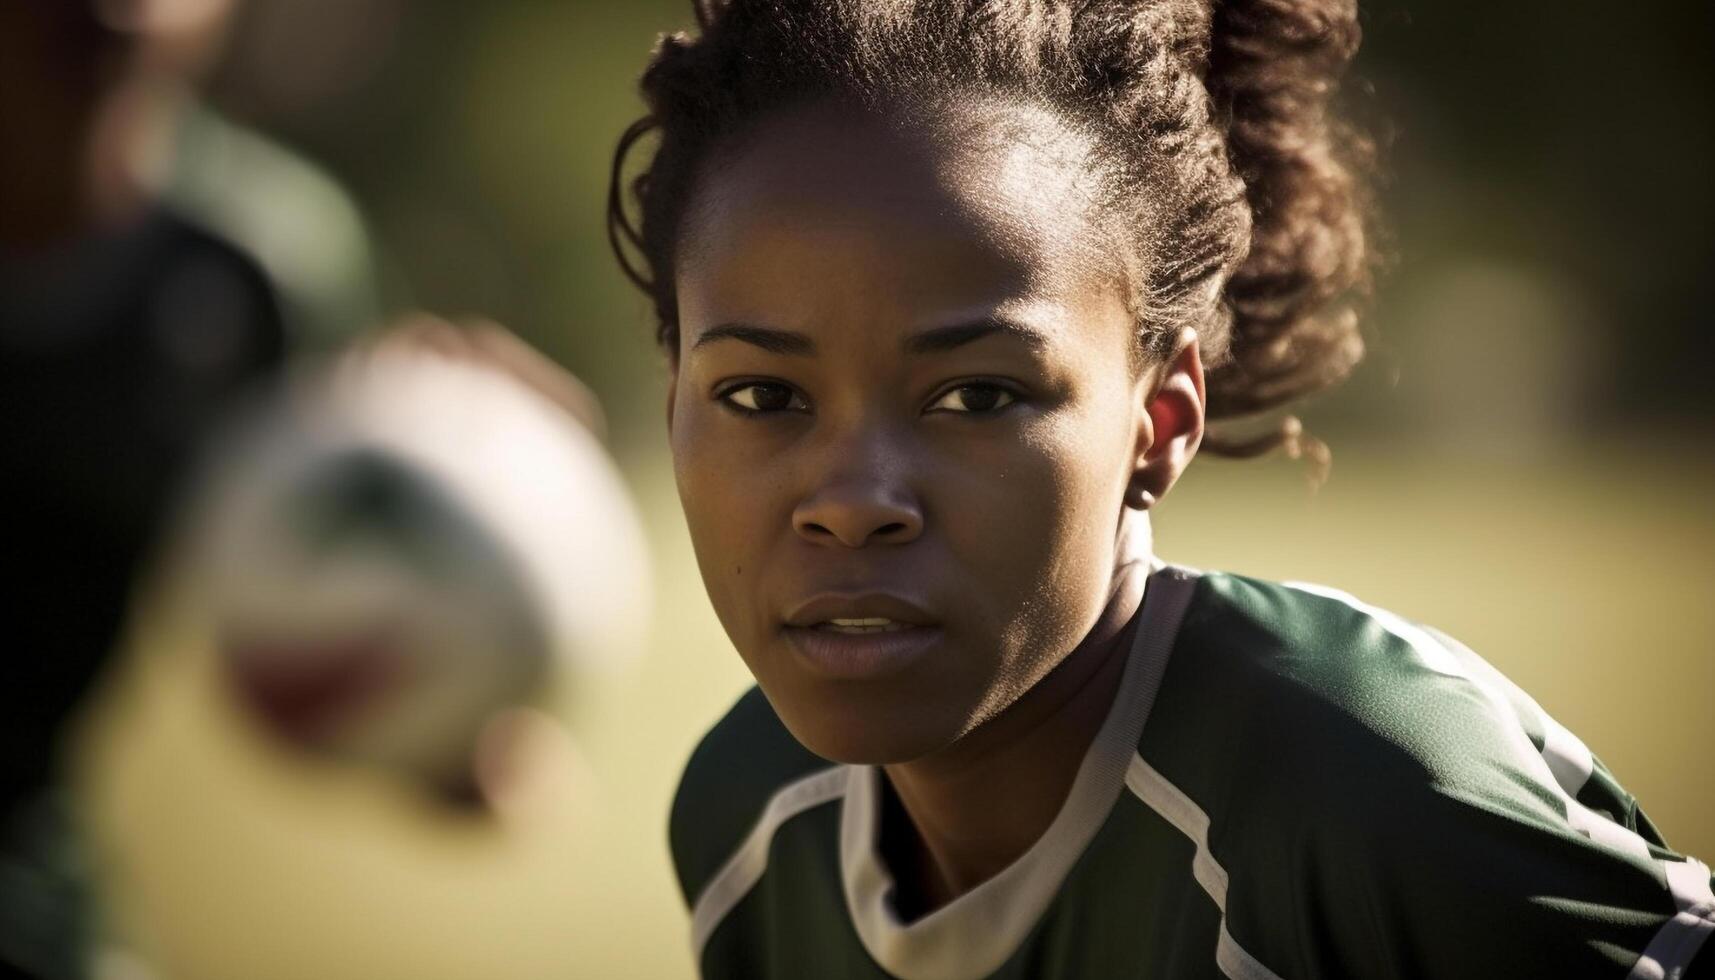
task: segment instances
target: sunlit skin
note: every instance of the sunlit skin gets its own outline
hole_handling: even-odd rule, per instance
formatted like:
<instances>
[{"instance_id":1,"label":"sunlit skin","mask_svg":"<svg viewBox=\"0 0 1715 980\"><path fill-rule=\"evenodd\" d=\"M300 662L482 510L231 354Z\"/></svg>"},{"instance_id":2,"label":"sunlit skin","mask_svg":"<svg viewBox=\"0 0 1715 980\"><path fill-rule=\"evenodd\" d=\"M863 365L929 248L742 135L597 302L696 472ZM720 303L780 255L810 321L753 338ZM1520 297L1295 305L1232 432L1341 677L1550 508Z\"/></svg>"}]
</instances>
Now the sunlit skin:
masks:
<instances>
[{"instance_id":1,"label":"sunlit skin","mask_svg":"<svg viewBox=\"0 0 1715 980\"><path fill-rule=\"evenodd\" d=\"M883 856L896 873L902 909L926 912L989 878L1026 850L1052 820L1115 693L1146 576L1151 539L1147 515L1194 455L1202 434L1204 387L1195 335L1186 330L1172 359L1140 365L1129 353L1136 326L1115 273L1094 257L1079 139L1044 114L996 108L992 119L1042 134L1033 144L938 137L830 111L803 110L768 122L706 172L692 202L677 269L681 337L671 361L668 418L677 481L704 582L722 624L783 722L809 749L832 760L883 765L909 824L884 831ZM859 632L858 622L887 621L884 632Z\"/></svg>"}]
</instances>

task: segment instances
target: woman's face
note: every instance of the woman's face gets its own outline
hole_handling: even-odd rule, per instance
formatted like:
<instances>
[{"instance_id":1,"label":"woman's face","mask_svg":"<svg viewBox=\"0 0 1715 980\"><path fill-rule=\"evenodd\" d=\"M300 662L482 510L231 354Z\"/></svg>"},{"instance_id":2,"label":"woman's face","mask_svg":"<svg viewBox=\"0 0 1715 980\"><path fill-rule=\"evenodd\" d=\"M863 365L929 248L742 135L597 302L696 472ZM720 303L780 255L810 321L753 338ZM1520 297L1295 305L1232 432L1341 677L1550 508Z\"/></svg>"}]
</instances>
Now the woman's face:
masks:
<instances>
[{"instance_id":1,"label":"woman's face","mask_svg":"<svg viewBox=\"0 0 1715 980\"><path fill-rule=\"evenodd\" d=\"M1149 438L1147 374L1134 371L1128 352L1133 325L1117 285L1092 261L1074 139L1060 130L1030 147L922 137L828 113L806 112L775 120L707 170L689 209L677 273L682 332L668 405L677 481L704 582L722 624L785 724L809 749L834 760L870 763L908 762L945 747L1008 706L1052 669L1089 631L1109 596L1127 483Z\"/></svg>"}]
</instances>

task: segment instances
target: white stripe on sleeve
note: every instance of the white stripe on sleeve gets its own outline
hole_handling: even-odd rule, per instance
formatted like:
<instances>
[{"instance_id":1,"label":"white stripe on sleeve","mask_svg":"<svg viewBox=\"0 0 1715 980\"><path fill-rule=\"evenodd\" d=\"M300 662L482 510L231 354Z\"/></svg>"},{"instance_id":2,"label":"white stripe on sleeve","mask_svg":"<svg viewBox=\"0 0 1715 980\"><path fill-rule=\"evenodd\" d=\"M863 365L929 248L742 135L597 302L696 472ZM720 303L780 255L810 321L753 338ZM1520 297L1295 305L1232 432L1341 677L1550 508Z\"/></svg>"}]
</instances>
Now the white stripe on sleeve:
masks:
<instances>
[{"instance_id":1,"label":"white stripe on sleeve","mask_svg":"<svg viewBox=\"0 0 1715 980\"><path fill-rule=\"evenodd\" d=\"M1666 921L1640 957L1628 976L1628 980L1678 980L1700 948L1715 932L1715 895L1711 892L1709 868L1693 858L1682 861L1662 861L1668 884L1678 907L1675 915Z\"/></svg>"},{"instance_id":2,"label":"white stripe on sleeve","mask_svg":"<svg viewBox=\"0 0 1715 980\"><path fill-rule=\"evenodd\" d=\"M1138 755L1133 755L1126 777L1126 785L1139 799L1192 841L1196 849L1192 861L1192 874L1222 913L1215 954L1216 963L1223 974L1232 980L1281 980L1281 978L1240 946L1229 933L1226 918L1228 873L1210 851L1208 843L1209 817L1197 804Z\"/></svg>"},{"instance_id":3,"label":"white stripe on sleeve","mask_svg":"<svg viewBox=\"0 0 1715 980\"><path fill-rule=\"evenodd\" d=\"M847 766L835 766L802 778L781 788L771 797L754 827L741 845L710 881L694 903L692 917L692 942L694 954L699 964L705 946L716 927L761 878L766 869L771 842L779 827L793 817L816 806L840 798L845 792L848 781Z\"/></svg>"}]
</instances>

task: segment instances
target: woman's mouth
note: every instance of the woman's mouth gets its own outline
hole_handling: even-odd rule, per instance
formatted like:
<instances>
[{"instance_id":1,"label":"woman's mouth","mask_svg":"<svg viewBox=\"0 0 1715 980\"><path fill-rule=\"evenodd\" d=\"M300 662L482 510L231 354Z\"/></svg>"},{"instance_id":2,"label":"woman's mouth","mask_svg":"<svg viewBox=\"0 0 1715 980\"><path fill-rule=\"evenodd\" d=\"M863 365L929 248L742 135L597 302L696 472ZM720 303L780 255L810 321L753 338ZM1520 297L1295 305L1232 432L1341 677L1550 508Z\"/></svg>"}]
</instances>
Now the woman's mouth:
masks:
<instances>
[{"instance_id":1,"label":"woman's mouth","mask_svg":"<svg viewBox=\"0 0 1715 980\"><path fill-rule=\"evenodd\" d=\"M872 633L893 632L915 628L910 624L896 621L881 617L833 619L816 624L813 629L850 635L860 635Z\"/></svg>"},{"instance_id":2,"label":"woman's mouth","mask_svg":"<svg viewBox=\"0 0 1715 980\"><path fill-rule=\"evenodd\" d=\"M925 605L884 591L853 593L822 593L799 603L785 617L781 628L803 669L827 680L865 680L883 677L906 669L934 649L945 638L943 629Z\"/></svg>"},{"instance_id":3,"label":"woman's mouth","mask_svg":"<svg viewBox=\"0 0 1715 980\"><path fill-rule=\"evenodd\" d=\"M786 626L784 632L800 664L811 673L827 680L853 681L878 679L903 671L929 654L944 638L940 627L916 625L878 617L832 619L807 627Z\"/></svg>"}]
</instances>

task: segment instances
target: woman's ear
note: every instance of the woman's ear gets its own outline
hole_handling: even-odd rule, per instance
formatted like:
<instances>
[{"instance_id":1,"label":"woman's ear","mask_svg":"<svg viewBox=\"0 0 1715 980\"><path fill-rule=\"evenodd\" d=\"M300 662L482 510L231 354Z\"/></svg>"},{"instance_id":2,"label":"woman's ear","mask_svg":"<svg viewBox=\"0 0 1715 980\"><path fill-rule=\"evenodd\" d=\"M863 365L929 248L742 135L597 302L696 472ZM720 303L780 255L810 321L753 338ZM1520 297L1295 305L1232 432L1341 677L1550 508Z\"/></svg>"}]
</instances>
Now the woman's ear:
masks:
<instances>
[{"instance_id":1,"label":"woman's ear","mask_svg":"<svg viewBox=\"0 0 1715 980\"><path fill-rule=\"evenodd\" d=\"M1141 376L1138 385L1138 436L1132 472L1124 502L1135 510L1148 510L1166 495L1195 455L1204 433L1205 385L1197 334L1188 327L1177 336L1174 355Z\"/></svg>"}]
</instances>

